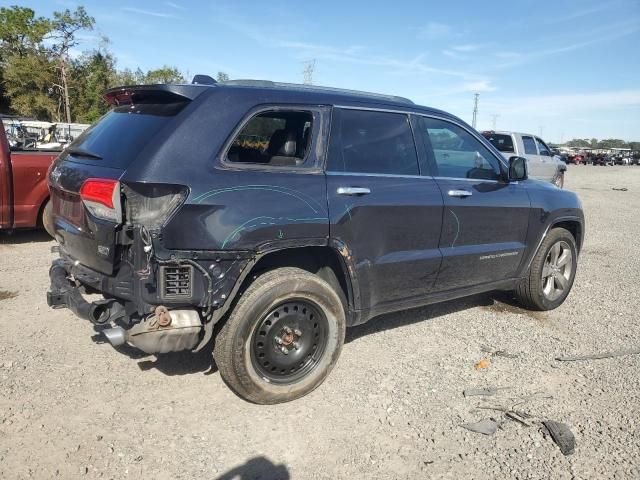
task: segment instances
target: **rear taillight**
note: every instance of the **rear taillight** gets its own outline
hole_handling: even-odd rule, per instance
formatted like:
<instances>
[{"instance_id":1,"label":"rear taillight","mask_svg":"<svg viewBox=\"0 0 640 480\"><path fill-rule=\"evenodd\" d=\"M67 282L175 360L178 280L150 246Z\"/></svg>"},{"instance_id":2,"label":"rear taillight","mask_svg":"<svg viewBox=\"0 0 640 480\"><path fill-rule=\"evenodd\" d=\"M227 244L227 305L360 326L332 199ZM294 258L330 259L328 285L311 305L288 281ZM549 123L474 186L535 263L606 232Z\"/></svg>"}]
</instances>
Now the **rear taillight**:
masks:
<instances>
[{"instance_id":1,"label":"rear taillight","mask_svg":"<svg viewBox=\"0 0 640 480\"><path fill-rule=\"evenodd\" d=\"M88 211L94 216L100 219L107 220L120 223L122 219L120 195L120 183L116 180L108 179L88 178L83 184L80 190L80 196Z\"/></svg>"},{"instance_id":2,"label":"rear taillight","mask_svg":"<svg viewBox=\"0 0 640 480\"><path fill-rule=\"evenodd\" d=\"M122 189L125 200L125 214L127 223L142 225L150 229L155 229L159 228L166 223L174 212L183 204L187 197L189 191L185 186L166 184L148 184L138 183L123 185Z\"/></svg>"}]
</instances>

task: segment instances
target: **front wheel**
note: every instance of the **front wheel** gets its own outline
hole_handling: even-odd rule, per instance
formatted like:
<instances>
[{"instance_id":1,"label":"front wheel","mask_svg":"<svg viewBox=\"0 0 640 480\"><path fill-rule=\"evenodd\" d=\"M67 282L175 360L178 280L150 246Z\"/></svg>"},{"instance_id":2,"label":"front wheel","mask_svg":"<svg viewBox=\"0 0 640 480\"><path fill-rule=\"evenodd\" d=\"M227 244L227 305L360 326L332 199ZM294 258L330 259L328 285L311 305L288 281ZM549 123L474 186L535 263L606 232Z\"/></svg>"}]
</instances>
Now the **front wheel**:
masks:
<instances>
[{"instance_id":1,"label":"front wheel","mask_svg":"<svg viewBox=\"0 0 640 480\"><path fill-rule=\"evenodd\" d=\"M305 395L313 390L323 382L337 361L344 341L346 322L344 307L339 295L329 284L317 276L301 269L288 267L273 270L259 276L242 295L215 340L214 357L222 378L235 393L246 400L260 404L272 404L290 401Z\"/></svg>"},{"instance_id":2,"label":"front wheel","mask_svg":"<svg viewBox=\"0 0 640 480\"><path fill-rule=\"evenodd\" d=\"M551 310L556 308L564 302L570 291L574 282L577 265L577 250L574 237L569 231L563 228L554 228L548 234L540 246L531 264L527 277L521 282L516 291L516 297L521 304L528 308L536 310Z\"/></svg>"},{"instance_id":3,"label":"front wheel","mask_svg":"<svg viewBox=\"0 0 640 480\"><path fill-rule=\"evenodd\" d=\"M553 183L558 188L562 189L564 185L564 180L565 172L563 171L559 171L554 178Z\"/></svg>"}]
</instances>

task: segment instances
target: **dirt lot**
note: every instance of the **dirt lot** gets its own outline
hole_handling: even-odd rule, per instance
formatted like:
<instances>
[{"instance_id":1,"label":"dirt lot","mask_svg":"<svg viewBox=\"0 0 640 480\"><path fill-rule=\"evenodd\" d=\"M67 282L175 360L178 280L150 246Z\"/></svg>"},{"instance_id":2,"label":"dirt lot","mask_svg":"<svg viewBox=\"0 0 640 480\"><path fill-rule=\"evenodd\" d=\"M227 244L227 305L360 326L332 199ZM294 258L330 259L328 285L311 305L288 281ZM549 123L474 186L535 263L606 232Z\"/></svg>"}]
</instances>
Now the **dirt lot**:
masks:
<instances>
[{"instance_id":1,"label":"dirt lot","mask_svg":"<svg viewBox=\"0 0 640 480\"><path fill-rule=\"evenodd\" d=\"M243 478L280 479L391 478L640 478L640 355L571 363L553 360L559 354L585 354L640 347L640 167L597 167L571 166L566 187L579 193L587 215L587 235L573 292L562 307L550 313L531 313L512 306L504 295L486 295L382 317L349 331L340 361L326 382L310 396L288 404L266 407L244 403L226 388L207 354L177 354L159 357L125 353L91 342L92 327L65 310L48 310L45 299L51 242L41 233L27 232L0 236L0 478ZM538 423L547 418L567 423L576 436L576 453L565 457ZM530 428L505 418L501 412L478 406L514 406L535 416ZM504 424L492 437L470 432L459 425L492 417ZM462 389L485 386L503 387L495 397L463 397ZM474 370L474 363L486 358L492 361L486 370ZM516 354L515 358L487 353L483 349Z\"/></svg>"}]
</instances>

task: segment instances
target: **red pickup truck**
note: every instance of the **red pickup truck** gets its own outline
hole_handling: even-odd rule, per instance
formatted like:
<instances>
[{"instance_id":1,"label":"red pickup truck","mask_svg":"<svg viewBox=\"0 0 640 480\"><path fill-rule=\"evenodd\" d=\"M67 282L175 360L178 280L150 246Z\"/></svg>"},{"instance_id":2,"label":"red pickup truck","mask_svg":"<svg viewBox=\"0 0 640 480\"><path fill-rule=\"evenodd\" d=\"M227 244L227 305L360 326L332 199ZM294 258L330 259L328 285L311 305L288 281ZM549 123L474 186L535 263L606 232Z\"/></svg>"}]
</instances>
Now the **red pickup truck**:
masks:
<instances>
[{"instance_id":1,"label":"red pickup truck","mask_svg":"<svg viewBox=\"0 0 640 480\"><path fill-rule=\"evenodd\" d=\"M0 231L21 228L45 227L48 231L46 219L49 202L49 193L46 180L48 168L55 158L59 155L60 151L17 150L11 151L2 122L0 122Z\"/></svg>"}]
</instances>

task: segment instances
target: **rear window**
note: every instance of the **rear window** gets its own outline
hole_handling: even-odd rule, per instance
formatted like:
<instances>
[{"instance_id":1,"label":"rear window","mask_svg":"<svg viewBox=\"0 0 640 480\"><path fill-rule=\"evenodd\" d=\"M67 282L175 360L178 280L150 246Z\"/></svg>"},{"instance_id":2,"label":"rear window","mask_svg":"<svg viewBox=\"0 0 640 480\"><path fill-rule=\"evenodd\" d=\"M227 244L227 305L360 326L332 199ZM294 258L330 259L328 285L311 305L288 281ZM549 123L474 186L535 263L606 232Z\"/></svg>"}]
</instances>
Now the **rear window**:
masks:
<instances>
[{"instance_id":1,"label":"rear window","mask_svg":"<svg viewBox=\"0 0 640 480\"><path fill-rule=\"evenodd\" d=\"M509 153L513 153L515 151L511 135L499 134L483 133L483 136L489 140L489 142L501 152Z\"/></svg>"},{"instance_id":2,"label":"rear window","mask_svg":"<svg viewBox=\"0 0 640 480\"><path fill-rule=\"evenodd\" d=\"M102 166L125 169L132 163L145 146L154 141L159 132L183 109L187 102L165 104L141 104L116 107L93 126L86 130L69 148L75 161L91 163L97 163ZM86 152L88 155L74 154L73 150Z\"/></svg>"}]
</instances>

